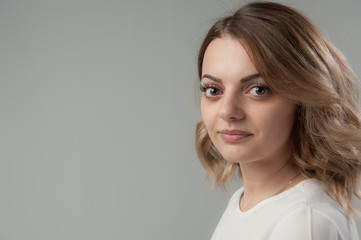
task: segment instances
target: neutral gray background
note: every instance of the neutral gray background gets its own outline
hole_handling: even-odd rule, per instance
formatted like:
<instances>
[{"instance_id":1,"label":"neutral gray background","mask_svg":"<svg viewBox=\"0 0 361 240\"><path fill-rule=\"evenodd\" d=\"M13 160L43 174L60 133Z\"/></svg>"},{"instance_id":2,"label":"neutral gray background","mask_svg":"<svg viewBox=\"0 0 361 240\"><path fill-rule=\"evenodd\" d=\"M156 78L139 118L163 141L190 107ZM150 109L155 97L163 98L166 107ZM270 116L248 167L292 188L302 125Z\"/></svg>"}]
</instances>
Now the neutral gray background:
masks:
<instances>
[{"instance_id":1,"label":"neutral gray background","mask_svg":"<svg viewBox=\"0 0 361 240\"><path fill-rule=\"evenodd\" d=\"M211 184L204 181L205 174L195 154L193 143L195 124L199 117L195 91L196 71L196 52L206 31L215 19L231 12L247 1L231 0L199 0L195 1L163 0L116 1L110 0L0 0L0 187L0 240L15 240L182 239L209 239L227 203L227 199L219 189L211 190ZM316 0L279 0L299 10L312 19L345 55L360 78L361 74L360 46L361 0ZM230 185L230 193L242 185L239 181ZM358 220L359 233L361 224Z\"/></svg>"}]
</instances>

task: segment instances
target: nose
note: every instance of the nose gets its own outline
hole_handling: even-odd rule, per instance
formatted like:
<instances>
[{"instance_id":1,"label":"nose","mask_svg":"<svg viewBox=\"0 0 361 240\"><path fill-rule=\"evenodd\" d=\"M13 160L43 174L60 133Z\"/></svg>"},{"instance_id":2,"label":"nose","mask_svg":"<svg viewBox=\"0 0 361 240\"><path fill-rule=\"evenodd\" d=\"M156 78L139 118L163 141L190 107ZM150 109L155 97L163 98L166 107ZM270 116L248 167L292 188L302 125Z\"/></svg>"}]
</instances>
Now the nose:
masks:
<instances>
[{"instance_id":1,"label":"nose","mask_svg":"<svg viewBox=\"0 0 361 240\"><path fill-rule=\"evenodd\" d=\"M241 119L245 116L242 105L242 102L240 98L232 94L231 94L223 96L220 106L219 113L219 117L224 120L227 121L236 121Z\"/></svg>"}]
</instances>

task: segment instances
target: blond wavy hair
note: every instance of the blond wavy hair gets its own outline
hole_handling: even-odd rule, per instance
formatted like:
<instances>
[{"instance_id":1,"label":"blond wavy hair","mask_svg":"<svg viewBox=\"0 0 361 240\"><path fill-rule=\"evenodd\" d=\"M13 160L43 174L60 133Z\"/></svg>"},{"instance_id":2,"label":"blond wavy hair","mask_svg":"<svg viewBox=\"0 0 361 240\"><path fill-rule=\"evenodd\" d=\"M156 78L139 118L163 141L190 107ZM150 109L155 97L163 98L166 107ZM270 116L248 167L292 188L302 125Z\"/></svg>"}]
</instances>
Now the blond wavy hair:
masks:
<instances>
[{"instance_id":1,"label":"blond wavy hair","mask_svg":"<svg viewBox=\"0 0 361 240\"><path fill-rule=\"evenodd\" d=\"M321 33L307 18L293 9L276 3L266 2L256 2L245 5L230 16L220 19L211 27L200 48L198 58L198 74L201 79L204 54L210 42L225 35L230 36L240 41L247 51L258 71L265 81L274 92L294 102L297 106L297 114L292 134L292 159L302 174L308 178L315 178L321 181L326 192L340 204L347 215L357 212L351 203L354 195L361 199L358 185L361 171L361 124L359 100L359 82L343 56ZM225 161L211 142L203 121L197 123L196 136L196 148L198 156L207 173L207 178L215 177L215 185L224 188L228 179L241 174L238 164Z\"/></svg>"}]
</instances>

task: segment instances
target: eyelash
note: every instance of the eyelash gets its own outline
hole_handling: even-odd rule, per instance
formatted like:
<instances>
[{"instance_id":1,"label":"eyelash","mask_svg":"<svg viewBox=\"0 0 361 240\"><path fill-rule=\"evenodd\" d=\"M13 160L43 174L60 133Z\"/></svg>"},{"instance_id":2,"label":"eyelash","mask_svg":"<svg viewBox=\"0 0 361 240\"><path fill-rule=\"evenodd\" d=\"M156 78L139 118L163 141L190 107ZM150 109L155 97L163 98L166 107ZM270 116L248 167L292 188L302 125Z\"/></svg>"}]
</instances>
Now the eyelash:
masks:
<instances>
[{"instance_id":1,"label":"eyelash","mask_svg":"<svg viewBox=\"0 0 361 240\"><path fill-rule=\"evenodd\" d=\"M253 85L249 88L247 89L250 89L245 92L248 93L253 89L257 88L262 89L266 92L260 95L256 95L259 96L264 96L266 94L271 92L271 90L267 85L263 84L256 84L254 85Z\"/></svg>"},{"instance_id":2,"label":"eyelash","mask_svg":"<svg viewBox=\"0 0 361 240\"><path fill-rule=\"evenodd\" d=\"M218 91L221 91L217 86L209 84L205 84L204 86L200 85L200 88L201 92L205 93L206 97L211 98L213 98L206 95L206 91L210 89L214 89ZM217 97L215 96L220 95L218 94L212 97Z\"/></svg>"},{"instance_id":3,"label":"eyelash","mask_svg":"<svg viewBox=\"0 0 361 240\"><path fill-rule=\"evenodd\" d=\"M271 90L267 85L260 83L256 83L258 84L254 84L248 87L247 86L246 94L247 94L251 93L249 92L256 88L262 89L265 91L264 93L260 95L256 95L256 94L253 96L260 97L261 97L265 95L266 94L271 92ZM200 85L200 90L206 94L206 91L209 89L214 89L221 92L221 91L216 85L206 84L204 86ZM211 97L212 96L207 96L205 97L212 98L217 96L221 93L218 93L218 94Z\"/></svg>"}]
</instances>

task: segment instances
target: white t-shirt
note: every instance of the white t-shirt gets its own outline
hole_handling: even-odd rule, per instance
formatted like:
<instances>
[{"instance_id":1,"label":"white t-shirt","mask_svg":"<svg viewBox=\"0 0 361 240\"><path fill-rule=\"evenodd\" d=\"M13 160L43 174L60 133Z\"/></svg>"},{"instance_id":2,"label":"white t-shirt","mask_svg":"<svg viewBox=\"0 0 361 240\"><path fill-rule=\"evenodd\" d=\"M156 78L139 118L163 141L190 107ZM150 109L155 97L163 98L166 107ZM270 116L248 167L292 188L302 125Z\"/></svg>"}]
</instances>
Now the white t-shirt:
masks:
<instances>
[{"instance_id":1,"label":"white t-shirt","mask_svg":"<svg viewBox=\"0 0 361 240\"><path fill-rule=\"evenodd\" d=\"M240 197L243 192L243 187L234 193L211 239L212 240L316 240L359 240L356 226L352 218L348 220L345 216L340 206L324 192L319 181L314 179L307 179L286 191L262 201L246 212L242 212L239 207L239 201Z\"/></svg>"}]
</instances>

